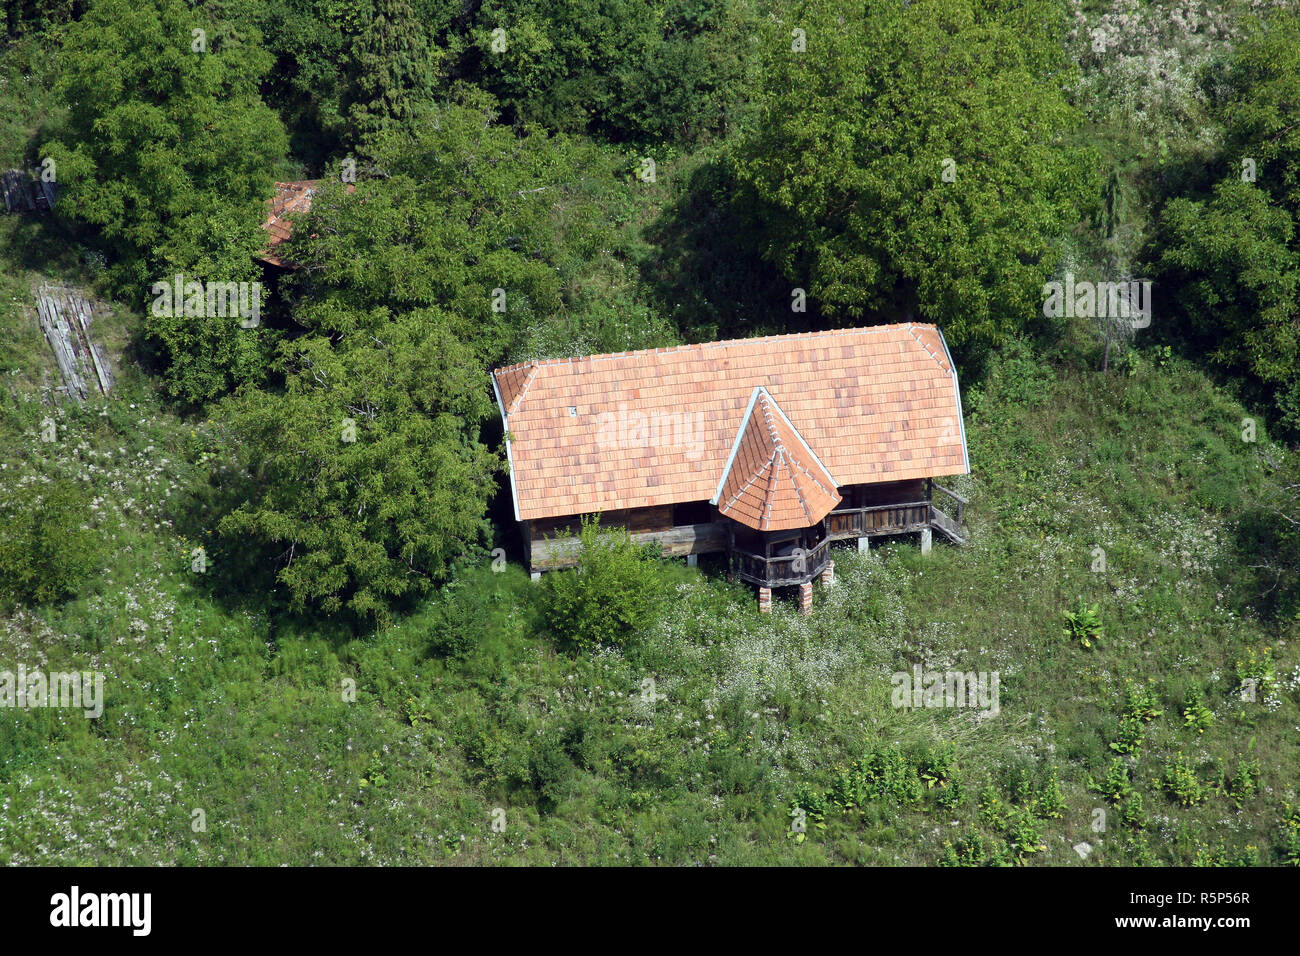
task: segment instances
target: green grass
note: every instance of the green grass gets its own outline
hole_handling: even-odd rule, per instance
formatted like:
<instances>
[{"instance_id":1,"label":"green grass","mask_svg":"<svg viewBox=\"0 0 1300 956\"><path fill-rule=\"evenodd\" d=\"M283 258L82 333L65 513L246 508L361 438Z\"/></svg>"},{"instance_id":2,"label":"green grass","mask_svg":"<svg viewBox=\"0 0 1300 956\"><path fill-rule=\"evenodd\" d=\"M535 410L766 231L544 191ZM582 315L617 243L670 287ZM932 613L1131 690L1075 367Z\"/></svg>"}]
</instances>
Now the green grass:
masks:
<instances>
[{"instance_id":1,"label":"green grass","mask_svg":"<svg viewBox=\"0 0 1300 956\"><path fill-rule=\"evenodd\" d=\"M993 864L1271 864L1300 861L1298 714L1300 622L1293 579L1276 588L1260 564L1269 503L1298 470L1295 450L1240 439L1247 410L1190 364L1144 350L1102 375L1083 327L1069 328L1051 360L1007 348L981 382L963 380L973 475L952 484L969 498L970 546L921 553L902 538L865 554L836 549L836 585L816 588L814 614L804 618L788 598L760 616L751 589L667 562L657 573L668 607L627 646L579 653L543 627L545 593L516 565L494 573L488 555L469 556L452 584L388 628L370 633L288 615L265 570L219 547L210 530L241 479L206 422L179 419L127 358L115 399L75 409L44 404L40 392L56 373L34 319L33 286L47 280L93 286L95 256L53 222L0 217L0 502L64 479L81 490L101 569L70 601L0 616L0 668L95 669L106 674L106 712L93 722L74 712L0 709L0 864ZM607 208L608 232L569 236L560 203L555 228L573 255L569 326L537 332L536 348L578 350L590 339L636 345L788 328L790 285L739 253L743 228L726 202L725 146L658 158L659 181L616 190L605 171L575 186L565 202ZM31 40L0 58L0 166L30 164L40 123L56 114L39 51ZM914 667L999 672L1000 713L893 707L891 675ZM1128 256L1146 230L1144 198L1155 144L1098 116L1124 180L1119 241L1080 243L1085 268ZM1080 602L1097 606L1103 630L1090 649L1066 634L1063 614ZM96 332L119 357L139 319L116 308ZM636 158L609 149L601 160L629 182ZM1195 141L1199 116L1176 114L1174 142ZM1242 678L1266 676L1254 702L1241 700ZM39 440L45 416L60 425L55 443Z\"/></svg>"},{"instance_id":2,"label":"green grass","mask_svg":"<svg viewBox=\"0 0 1300 956\"><path fill-rule=\"evenodd\" d=\"M1054 368L1026 402L1014 369L996 368L971 404L970 547L936 546L928 557L904 539L870 552L836 551L837 584L818 588L811 618L779 599L771 617L760 616L750 590L671 564L661 570L672 608L627 647L579 654L540 629L542 593L517 566L494 574L485 554L421 610L377 634L334 633L281 615L271 603L232 593L216 557L204 576L189 569L205 497L188 495L215 466L202 428L175 420L139 389L105 406L64 413L56 445L34 441L38 407L12 399L6 421L5 474L66 475L82 481L104 544L104 574L68 605L21 612L3 621L0 664L104 670L109 703L98 722L54 711L0 712L6 749L0 779L0 857L4 862L137 863L932 863L965 861L1079 864L1073 844L1092 843L1088 864L1279 861L1283 803L1296 803L1296 619L1252 613L1254 583L1233 543L1233 515L1275 480L1233 427L1245 413L1194 370L1176 362L1129 376ZM916 665L1001 673L1001 714L983 720L970 710L893 708L889 675ZM846 810L836 804L837 782L854 761L895 746L904 760L948 746L950 775L915 799L908 783L884 782ZM1139 744L1119 754L1126 688L1149 684L1161 716L1142 724ZM1090 651L1065 636L1062 614L1079 598L1100 605L1104 634ZM1270 648L1276 677L1253 705L1239 700L1239 663ZM1117 757L1142 805L1099 792ZM790 832L792 805L828 800L801 840ZM1214 716L1199 734L1181 715L1194 692ZM463 657L440 656L448 625L467 638ZM1186 804L1171 783L1190 776L1203 797ZM1059 816L1044 809L1042 794L1059 785ZM1259 763L1253 789L1229 783ZM1106 572L1092 572L1096 546L1106 549ZM1107 832L1091 830L1097 809L1107 812ZM642 699L648 677L660 700Z\"/></svg>"}]
</instances>

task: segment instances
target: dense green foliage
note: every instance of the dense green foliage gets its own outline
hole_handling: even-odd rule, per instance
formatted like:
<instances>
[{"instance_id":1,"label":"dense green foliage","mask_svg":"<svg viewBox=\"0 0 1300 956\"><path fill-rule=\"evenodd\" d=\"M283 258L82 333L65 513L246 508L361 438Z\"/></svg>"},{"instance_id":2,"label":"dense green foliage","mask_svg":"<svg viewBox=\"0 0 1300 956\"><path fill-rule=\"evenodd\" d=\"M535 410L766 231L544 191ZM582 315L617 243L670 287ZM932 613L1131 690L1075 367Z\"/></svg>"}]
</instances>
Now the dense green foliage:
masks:
<instances>
[{"instance_id":1,"label":"dense green foliage","mask_svg":"<svg viewBox=\"0 0 1300 956\"><path fill-rule=\"evenodd\" d=\"M795 286L804 286L826 311L859 325L868 314L923 316L941 323L953 343L998 342L1028 326L1041 301L1040 288L1056 267L1053 246L1087 195L1087 151L1062 148L1078 119L1060 88L1066 70L1057 36L1062 28L1053 3L1012 4L985 0L922 0L909 4L870 4L817 0L782 11L782 24L794 38L768 50L764 73L767 95L754 133L740 148L739 170L762 204L755 218L763 224L768 253Z\"/></svg>"},{"instance_id":2,"label":"dense green foliage","mask_svg":"<svg viewBox=\"0 0 1300 956\"><path fill-rule=\"evenodd\" d=\"M1216 115L1225 128L1224 176L1206 197L1175 196L1162 211L1158 248L1160 276L1172 288L1176 313L1189 350L1207 356L1216 366L1262 387L1263 395L1277 405L1283 428L1300 436L1300 239L1300 125L1295 117L1300 96L1300 10L1278 10L1234 51L1219 79Z\"/></svg>"},{"instance_id":3,"label":"dense green foliage","mask_svg":"<svg viewBox=\"0 0 1300 956\"><path fill-rule=\"evenodd\" d=\"M584 518L579 538L582 548L574 573L553 575L547 581L546 623L554 633L567 635L571 644L583 649L621 645L649 625L662 598L663 581L657 571L660 563L633 542L625 529L601 529L597 519Z\"/></svg>"},{"instance_id":4,"label":"dense green foliage","mask_svg":"<svg viewBox=\"0 0 1300 956\"><path fill-rule=\"evenodd\" d=\"M45 480L8 489L7 499L0 503L0 518L6 531L0 543L0 607L9 610L20 604L42 604L78 593L87 577L98 569L98 544L93 530L83 525L90 501L70 479Z\"/></svg>"},{"instance_id":5,"label":"dense green foliage","mask_svg":"<svg viewBox=\"0 0 1300 956\"><path fill-rule=\"evenodd\" d=\"M497 468L495 456L477 440L478 428L491 409L479 384L473 354L452 335L445 317L433 310L418 310L396 319L380 310L358 315L347 330L331 337L313 334L283 346L287 382L282 392L245 391L230 402L222 413L254 479L248 501L223 518L220 529L237 551L249 540L273 545L282 566L277 578L290 590L297 608L312 602L328 613L345 606L359 614L382 614L388 599L424 591L446 571L459 549L482 533L482 517Z\"/></svg>"},{"instance_id":6,"label":"dense green foliage","mask_svg":"<svg viewBox=\"0 0 1300 956\"><path fill-rule=\"evenodd\" d=\"M56 216L0 216L0 665L103 671L108 695L101 719L61 710L0 710L0 863L368 864L537 863L1071 865L1300 863L1300 485L1297 356L1300 29L1293 14L1173 0L1118 4L934 0L897 4L728 0L449 3L444 0L31 0L7 6L0 57L0 169L58 164ZM522 568L488 370L497 363L909 317L942 326L959 362L972 474L954 479L973 532L969 545L835 547L836 583L817 586L809 617L779 593L770 617L708 557L691 570L587 522L578 567L532 583ZM69 283L97 297L94 331L120 378L112 399L67 404L30 302L43 282ZM1045 279L1128 277L1156 279L1153 324L1105 346L1090 319L1042 314ZM152 313L150 286L180 271L199 281L265 281L262 325ZM898 707L892 679L917 667L1001 674L999 710ZM325 177L275 273L254 262L272 180Z\"/></svg>"},{"instance_id":7,"label":"dense green foliage","mask_svg":"<svg viewBox=\"0 0 1300 956\"><path fill-rule=\"evenodd\" d=\"M113 288L128 301L143 301L151 285L182 273L188 280L251 281L259 277L251 255L261 246L260 207L288 144L276 115L259 102L258 83L271 64L255 36L242 36L226 25L220 27L179 0L149 0L144 4L102 0L70 28L62 49L59 91L68 108L66 120L41 152L56 163L60 215L97 227L112 260ZM150 313L148 331L161 342L169 363L167 383L173 394L189 403L211 399L235 383L256 378L266 358L261 332L239 335L231 321L201 321L202 316L166 317Z\"/></svg>"}]
</instances>

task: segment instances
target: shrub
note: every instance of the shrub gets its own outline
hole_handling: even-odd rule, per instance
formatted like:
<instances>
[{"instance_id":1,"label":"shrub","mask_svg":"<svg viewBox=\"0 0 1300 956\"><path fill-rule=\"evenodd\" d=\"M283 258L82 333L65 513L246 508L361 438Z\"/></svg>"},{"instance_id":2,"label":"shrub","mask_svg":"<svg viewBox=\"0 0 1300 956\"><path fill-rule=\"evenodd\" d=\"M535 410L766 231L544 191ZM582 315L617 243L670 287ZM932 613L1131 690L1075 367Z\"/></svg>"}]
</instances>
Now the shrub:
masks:
<instances>
[{"instance_id":1,"label":"shrub","mask_svg":"<svg viewBox=\"0 0 1300 956\"><path fill-rule=\"evenodd\" d=\"M1087 605L1082 598L1078 598L1073 610L1063 612L1063 618L1066 626L1064 630L1066 636L1078 641L1083 648L1091 648L1094 641L1099 640L1102 634L1102 626L1098 604Z\"/></svg>"},{"instance_id":2,"label":"shrub","mask_svg":"<svg viewBox=\"0 0 1300 956\"><path fill-rule=\"evenodd\" d=\"M98 563L97 537L94 531L81 525L88 508L79 487L69 479L55 480L45 491L0 505L0 523L6 530L0 541L0 607L22 604L41 604L65 598L78 591L82 580L95 569Z\"/></svg>"},{"instance_id":3,"label":"shrub","mask_svg":"<svg viewBox=\"0 0 1300 956\"><path fill-rule=\"evenodd\" d=\"M1197 734L1203 734L1213 721L1214 715L1211 709L1205 705L1201 691L1194 688L1188 695L1182 712L1185 726L1195 730Z\"/></svg>"},{"instance_id":4,"label":"shrub","mask_svg":"<svg viewBox=\"0 0 1300 956\"><path fill-rule=\"evenodd\" d=\"M1300 807L1294 807L1288 804L1284 808L1283 818L1279 825L1281 833L1281 842L1280 849L1282 862L1291 866L1300 866Z\"/></svg>"},{"instance_id":5,"label":"shrub","mask_svg":"<svg viewBox=\"0 0 1300 956\"><path fill-rule=\"evenodd\" d=\"M1168 761L1165 768L1164 785L1167 792L1182 806L1188 807L1203 801L1207 794L1207 789L1198 778L1194 768L1186 757L1180 753Z\"/></svg>"},{"instance_id":6,"label":"shrub","mask_svg":"<svg viewBox=\"0 0 1300 956\"><path fill-rule=\"evenodd\" d=\"M532 748L529 758L529 769L532 785L540 797L540 804L548 808L554 808L565 795L568 783L577 770L565 749L562 733L552 732L540 737Z\"/></svg>"},{"instance_id":7,"label":"shrub","mask_svg":"<svg viewBox=\"0 0 1300 956\"><path fill-rule=\"evenodd\" d=\"M1107 769L1105 780L1096 788L1101 793L1113 804L1118 805L1134 792L1127 764L1122 758L1117 757L1112 760Z\"/></svg>"},{"instance_id":8,"label":"shrub","mask_svg":"<svg viewBox=\"0 0 1300 956\"><path fill-rule=\"evenodd\" d=\"M654 613L661 602L661 575L656 561L642 548L633 543L627 531L600 529L597 519L583 519L581 534L581 552L576 570L553 574L548 580L549 591L546 609L546 623L552 632L565 638L577 647L588 648L600 645L620 645L653 620Z\"/></svg>"}]
</instances>

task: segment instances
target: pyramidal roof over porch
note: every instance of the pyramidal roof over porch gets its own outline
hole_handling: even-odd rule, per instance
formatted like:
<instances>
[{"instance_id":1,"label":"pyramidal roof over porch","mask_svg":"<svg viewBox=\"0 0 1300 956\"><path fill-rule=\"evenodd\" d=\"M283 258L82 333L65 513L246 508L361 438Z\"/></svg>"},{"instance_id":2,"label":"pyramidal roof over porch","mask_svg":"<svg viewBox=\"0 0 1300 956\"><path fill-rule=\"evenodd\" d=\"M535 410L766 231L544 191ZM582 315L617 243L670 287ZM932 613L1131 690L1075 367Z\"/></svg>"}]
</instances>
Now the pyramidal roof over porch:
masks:
<instances>
[{"instance_id":1,"label":"pyramidal roof over porch","mask_svg":"<svg viewBox=\"0 0 1300 956\"><path fill-rule=\"evenodd\" d=\"M821 521L842 499L834 480L764 387L756 386L713 502L721 513L756 530L771 531L809 527Z\"/></svg>"},{"instance_id":2,"label":"pyramidal roof over porch","mask_svg":"<svg viewBox=\"0 0 1300 956\"><path fill-rule=\"evenodd\" d=\"M802 509L814 514L845 485L943 476L969 472L958 380L947 345L935 325L908 323L863 328L752 338L648 350L526 362L494 370L492 379L505 429L516 520L528 520L710 500L746 524L766 519L774 531ZM748 493L726 482L752 479ZM759 483L765 479L764 506L758 507Z\"/></svg>"}]
</instances>

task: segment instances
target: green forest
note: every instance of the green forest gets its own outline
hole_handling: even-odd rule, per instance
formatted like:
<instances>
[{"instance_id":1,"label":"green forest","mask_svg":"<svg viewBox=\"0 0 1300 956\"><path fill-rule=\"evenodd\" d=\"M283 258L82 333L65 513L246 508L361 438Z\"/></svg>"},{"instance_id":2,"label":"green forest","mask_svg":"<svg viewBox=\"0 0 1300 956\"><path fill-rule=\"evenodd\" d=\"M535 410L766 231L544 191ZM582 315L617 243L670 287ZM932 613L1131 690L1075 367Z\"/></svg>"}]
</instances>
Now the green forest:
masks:
<instances>
[{"instance_id":1,"label":"green forest","mask_svg":"<svg viewBox=\"0 0 1300 956\"><path fill-rule=\"evenodd\" d=\"M1300 866L1300 3L1276 0L9 0L0 11L0 172L58 188L52 209L0 211L0 669L103 673L102 713L0 705L0 865L535 865ZM914 536L835 552L835 584L819 586L811 615L780 595L768 615L717 560L663 559L596 520L583 526L580 564L531 580L513 510L503 429L489 371L515 362L911 321L939 326L958 369L971 471L948 482L967 499L968 544L920 551ZM110 394L70 400L37 313L42 288L66 287L96 304L91 333L116 377ZM890 676L919 666L1000 674L999 712L897 707ZM1149 323L1117 323L1044 304L1052 283L1148 282ZM276 182L322 181L279 253L293 268L267 270L265 220ZM193 283L249 284L252 319L158 306Z\"/></svg>"}]
</instances>

